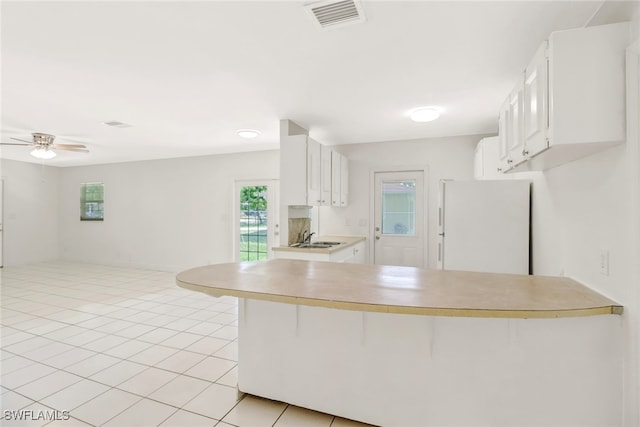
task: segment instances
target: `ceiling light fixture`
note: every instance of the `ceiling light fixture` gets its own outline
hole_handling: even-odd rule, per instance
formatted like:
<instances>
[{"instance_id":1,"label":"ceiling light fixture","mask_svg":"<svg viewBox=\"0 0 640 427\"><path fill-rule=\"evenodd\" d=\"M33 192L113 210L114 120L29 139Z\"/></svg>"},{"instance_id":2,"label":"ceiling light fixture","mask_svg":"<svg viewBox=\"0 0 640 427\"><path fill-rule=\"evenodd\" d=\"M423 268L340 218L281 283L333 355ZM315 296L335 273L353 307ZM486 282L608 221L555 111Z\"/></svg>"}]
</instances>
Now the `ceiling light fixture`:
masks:
<instances>
[{"instance_id":1,"label":"ceiling light fixture","mask_svg":"<svg viewBox=\"0 0 640 427\"><path fill-rule=\"evenodd\" d=\"M39 159L48 160L53 158L56 157L56 153L53 151L47 148L36 148L30 152L31 156L32 156Z\"/></svg>"},{"instance_id":2,"label":"ceiling light fixture","mask_svg":"<svg viewBox=\"0 0 640 427\"><path fill-rule=\"evenodd\" d=\"M411 111L409 114L411 119L416 122L429 122L437 119L440 115L440 111L433 107L421 107Z\"/></svg>"},{"instance_id":3,"label":"ceiling light fixture","mask_svg":"<svg viewBox=\"0 0 640 427\"><path fill-rule=\"evenodd\" d=\"M252 139L257 137L260 133L260 131L251 129L239 129L238 131L237 129L237 134L241 137L247 139Z\"/></svg>"}]
</instances>

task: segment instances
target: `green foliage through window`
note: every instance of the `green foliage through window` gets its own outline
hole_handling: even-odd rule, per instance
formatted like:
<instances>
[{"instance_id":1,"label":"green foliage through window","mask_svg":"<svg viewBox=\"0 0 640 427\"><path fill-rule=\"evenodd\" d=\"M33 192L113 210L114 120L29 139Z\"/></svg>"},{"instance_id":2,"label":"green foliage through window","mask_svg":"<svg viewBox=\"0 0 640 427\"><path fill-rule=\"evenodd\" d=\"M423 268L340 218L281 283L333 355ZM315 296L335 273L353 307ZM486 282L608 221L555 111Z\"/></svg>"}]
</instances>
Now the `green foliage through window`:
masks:
<instances>
[{"instance_id":1,"label":"green foliage through window","mask_svg":"<svg viewBox=\"0 0 640 427\"><path fill-rule=\"evenodd\" d=\"M80 219L83 221L103 221L104 217L104 183L83 183L81 186L81 212Z\"/></svg>"},{"instance_id":2,"label":"green foliage through window","mask_svg":"<svg viewBox=\"0 0 640 427\"><path fill-rule=\"evenodd\" d=\"M266 260L268 255L267 238L267 186L247 186L240 189L240 209L241 213L240 222L240 261L253 261Z\"/></svg>"}]
</instances>

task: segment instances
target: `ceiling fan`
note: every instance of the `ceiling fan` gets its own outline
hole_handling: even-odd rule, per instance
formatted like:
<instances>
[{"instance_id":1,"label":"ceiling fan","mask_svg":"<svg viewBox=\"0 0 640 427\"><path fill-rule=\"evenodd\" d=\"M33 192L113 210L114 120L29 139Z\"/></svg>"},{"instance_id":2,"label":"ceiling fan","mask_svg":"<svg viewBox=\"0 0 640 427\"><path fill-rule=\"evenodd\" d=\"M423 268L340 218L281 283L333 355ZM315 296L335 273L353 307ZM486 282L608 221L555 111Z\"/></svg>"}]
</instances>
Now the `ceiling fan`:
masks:
<instances>
[{"instance_id":1,"label":"ceiling fan","mask_svg":"<svg viewBox=\"0 0 640 427\"><path fill-rule=\"evenodd\" d=\"M34 157L45 160L54 158L57 154L52 149L59 150L82 152L88 153L89 151L84 144L54 144L55 136L50 134L42 133L32 133L33 141L28 141L11 137L11 139L22 142L20 143L0 143L2 145L9 145L30 146L35 148L30 154Z\"/></svg>"}]
</instances>

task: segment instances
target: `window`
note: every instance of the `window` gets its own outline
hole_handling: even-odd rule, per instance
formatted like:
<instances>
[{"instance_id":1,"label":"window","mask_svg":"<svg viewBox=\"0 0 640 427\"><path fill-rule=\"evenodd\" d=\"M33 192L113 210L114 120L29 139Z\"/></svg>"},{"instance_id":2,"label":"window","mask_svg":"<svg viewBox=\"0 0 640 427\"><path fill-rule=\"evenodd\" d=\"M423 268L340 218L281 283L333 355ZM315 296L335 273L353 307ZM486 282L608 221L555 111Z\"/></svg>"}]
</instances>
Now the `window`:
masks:
<instances>
[{"instance_id":1,"label":"window","mask_svg":"<svg viewBox=\"0 0 640 427\"><path fill-rule=\"evenodd\" d=\"M384 181L382 184L382 233L394 235L416 235L415 223L416 209L415 203L416 181L412 180L404 181Z\"/></svg>"},{"instance_id":2,"label":"window","mask_svg":"<svg viewBox=\"0 0 640 427\"><path fill-rule=\"evenodd\" d=\"M104 217L104 183L83 183L81 186L81 206L80 208L81 212L80 217L81 221L103 221Z\"/></svg>"}]
</instances>

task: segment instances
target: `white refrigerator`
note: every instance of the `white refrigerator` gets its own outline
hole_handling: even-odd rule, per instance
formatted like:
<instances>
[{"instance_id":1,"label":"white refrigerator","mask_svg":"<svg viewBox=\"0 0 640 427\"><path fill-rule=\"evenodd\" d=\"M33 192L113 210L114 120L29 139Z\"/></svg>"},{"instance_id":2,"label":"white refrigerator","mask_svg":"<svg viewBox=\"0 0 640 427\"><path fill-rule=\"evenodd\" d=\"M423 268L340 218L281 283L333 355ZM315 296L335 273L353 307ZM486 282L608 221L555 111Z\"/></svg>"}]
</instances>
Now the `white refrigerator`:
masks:
<instances>
[{"instance_id":1,"label":"white refrigerator","mask_svg":"<svg viewBox=\"0 0 640 427\"><path fill-rule=\"evenodd\" d=\"M440 184L440 202L438 214L438 269L523 274L530 274L530 182L523 180L475 181L454 181L442 180Z\"/></svg>"}]
</instances>

